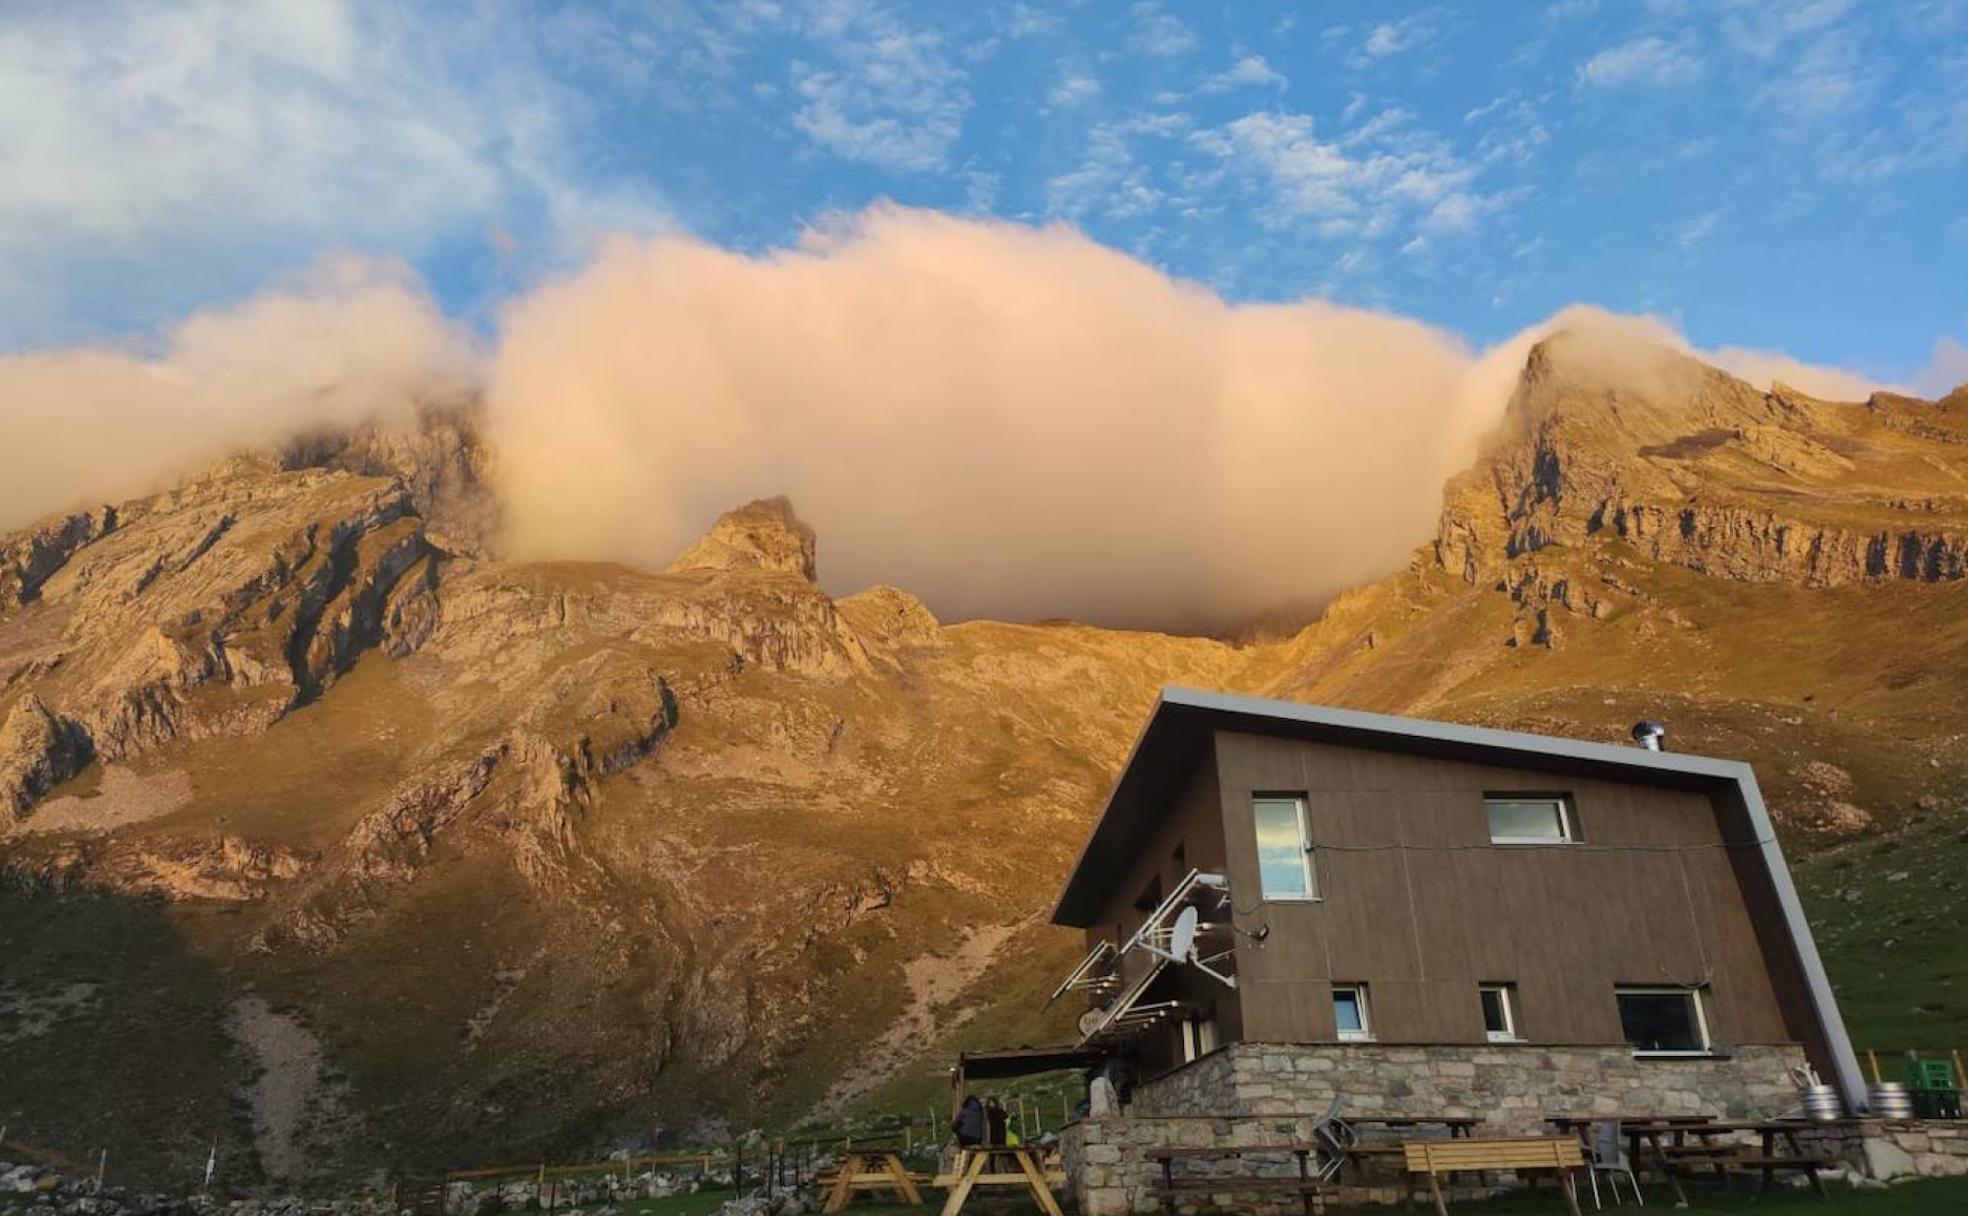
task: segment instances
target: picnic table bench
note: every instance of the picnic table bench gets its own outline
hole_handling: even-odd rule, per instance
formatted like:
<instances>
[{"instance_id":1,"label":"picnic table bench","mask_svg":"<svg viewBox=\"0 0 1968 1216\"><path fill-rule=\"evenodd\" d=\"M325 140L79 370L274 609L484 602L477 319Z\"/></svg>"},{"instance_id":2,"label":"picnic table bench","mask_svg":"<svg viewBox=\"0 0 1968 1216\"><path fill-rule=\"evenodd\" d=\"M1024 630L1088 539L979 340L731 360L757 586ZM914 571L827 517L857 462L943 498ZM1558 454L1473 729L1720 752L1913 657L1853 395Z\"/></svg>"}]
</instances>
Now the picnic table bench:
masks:
<instances>
[{"instance_id":1,"label":"picnic table bench","mask_svg":"<svg viewBox=\"0 0 1968 1216\"><path fill-rule=\"evenodd\" d=\"M823 1213L837 1213L847 1206L856 1192L875 1190L892 1191L910 1206L919 1206L923 1200L915 1185L916 1177L907 1170L896 1147L888 1146L863 1146L846 1149L835 1171L816 1179L826 1197L822 1209Z\"/></svg>"},{"instance_id":2,"label":"picnic table bench","mask_svg":"<svg viewBox=\"0 0 1968 1216\"><path fill-rule=\"evenodd\" d=\"M1831 1157L1805 1152L1797 1135L1809 1125L1793 1120L1716 1120L1695 1124L1676 1125L1644 1124L1627 1127L1631 1154L1637 1163L1639 1142L1646 1140L1680 1202L1686 1199L1677 1176L1679 1162L1710 1163L1723 1178L1730 1168L1759 1172L1764 1190L1772 1188L1776 1171L1801 1171L1820 1196L1828 1194L1818 1171L1833 1166ZM1713 1137L1741 1134L1755 1135L1760 1143L1753 1151L1748 1145L1716 1144ZM1672 1144L1663 1143L1663 1136L1673 1136ZM1697 1143L1687 1143L1692 1135Z\"/></svg>"},{"instance_id":3,"label":"picnic table bench","mask_svg":"<svg viewBox=\"0 0 1968 1216\"><path fill-rule=\"evenodd\" d=\"M1472 1171L1509 1170L1528 1177L1531 1171L1554 1171L1559 1177L1563 1194L1572 1216L1580 1216L1574 1172L1585 1165L1579 1140L1571 1136L1482 1139L1461 1137L1445 1140L1411 1141L1403 1144L1411 1203L1417 1174L1426 1177L1438 1216L1447 1216L1447 1204L1439 1183L1440 1175Z\"/></svg>"},{"instance_id":4,"label":"picnic table bench","mask_svg":"<svg viewBox=\"0 0 1968 1216\"><path fill-rule=\"evenodd\" d=\"M1150 1190L1161 1199L1165 1216L1174 1216L1177 1197L1182 1194L1228 1194L1280 1192L1300 1195L1306 1216L1320 1216L1324 1211L1324 1193L1328 1186L1309 1171L1309 1158L1318 1153L1318 1145L1310 1143L1211 1147L1173 1147L1149 1149L1144 1156L1161 1164L1162 1177ZM1297 1176L1210 1175L1176 1177L1173 1170L1176 1160L1240 1160L1246 1156L1274 1156L1289 1155L1296 1158Z\"/></svg>"},{"instance_id":5,"label":"picnic table bench","mask_svg":"<svg viewBox=\"0 0 1968 1216\"><path fill-rule=\"evenodd\" d=\"M1451 1139L1468 1138L1482 1119L1474 1116L1425 1116L1364 1115L1344 1117L1344 1123L1353 1128L1371 1126L1402 1130L1431 1127L1444 1127ZM1403 1143L1398 1140L1356 1140L1345 1147L1346 1166L1351 1168L1356 1179L1363 1178L1365 1162L1394 1159L1403 1157Z\"/></svg>"},{"instance_id":6,"label":"picnic table bench","mask_svg":"<svg viewBox=\"0 0 1968 1216\"><path fill-rule=\"evenodd\" d=\"M1628 1156L1636 1168L1654 1167L1680 1204L1688 1202L1680 1174L1687 1167L1711 1166L1718 1178L1726 1179L1729 1169L1760 1173L1764 1189L1771 1189L1777 1171L1801 1171L1820 1195L1827 1193L1818 1172L1835 1164L1830 1157L1804 1152L1797 1134L1808 1125L1795 1120L1724 1120L1711 1115L1620 1117L1621 1131L1628 1139ZM1607 1116L1563 1116L1548 1118L1546 1122L1584 1138ZM1752 1134L1759 1138L1760 1146L1718 1142L1719 1137Z\"/></svg>"},{"instance_id":7,"label":"picnic table bench","mask_svg":"<svg viewBox=\"0 0 1968 1216\"><path fill-rule=\"evenodd\" d=\"M980 1186L1015 1186L1028 1189L1044 1216L1063 1216L1050 1188L1052 1183L1064 1178L1048 1171L1041 1159L1043 1152L1037 1145L973 1145L957 1148L953 1171L933 1179L932 1185L951 1188L940 1216L958 1216L973 1191ZM1003 1168L1008 1164L1015 1169Z\"/></svg>"}]
</instances>

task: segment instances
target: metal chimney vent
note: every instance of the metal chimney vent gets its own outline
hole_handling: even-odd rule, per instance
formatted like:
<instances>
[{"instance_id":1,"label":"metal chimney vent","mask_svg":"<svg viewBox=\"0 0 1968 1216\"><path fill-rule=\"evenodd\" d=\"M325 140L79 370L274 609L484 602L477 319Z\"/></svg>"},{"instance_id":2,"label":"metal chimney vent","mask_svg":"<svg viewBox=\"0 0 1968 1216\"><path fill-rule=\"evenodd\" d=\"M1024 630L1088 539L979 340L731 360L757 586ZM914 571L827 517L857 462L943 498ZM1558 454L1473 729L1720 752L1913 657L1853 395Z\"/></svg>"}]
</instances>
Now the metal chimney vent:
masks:
<instances>
[{"instance_id":1,"label":"metal chimney vent","mask_svg":"<svg viewBox=\"0 0 1968 1216\"><path fill-rule=\"evenodd\" d=\"M1636 723L1631 729L1631 734L1637 745L1644 749L1657 752L1664 750L1663 740L1667 732L1665 724L1657 720L1647 719Z\"/></svg>"}]
</instances>

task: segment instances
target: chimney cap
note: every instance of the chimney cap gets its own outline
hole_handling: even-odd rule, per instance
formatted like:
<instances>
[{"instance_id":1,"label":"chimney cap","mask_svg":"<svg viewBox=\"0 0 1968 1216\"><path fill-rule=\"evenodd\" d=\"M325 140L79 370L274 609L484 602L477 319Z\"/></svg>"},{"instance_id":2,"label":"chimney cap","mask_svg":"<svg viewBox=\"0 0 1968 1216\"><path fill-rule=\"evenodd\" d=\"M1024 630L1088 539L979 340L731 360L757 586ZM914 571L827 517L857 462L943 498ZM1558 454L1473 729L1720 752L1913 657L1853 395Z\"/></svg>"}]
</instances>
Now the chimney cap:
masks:
<instances>
[{"instance_id":1,"label":"chimney cap","mask_svg":"<svg viewBox=\"0 0 1968 1216\"><path fill-rule=\"evenodd\" d=\"M1668 732L1664 723L1655 719L1642 719L1631 728L1631 735L1638 745L1647 750L1658 751L1663 750L1662 741Z\"/></svg>"}]
</instances>

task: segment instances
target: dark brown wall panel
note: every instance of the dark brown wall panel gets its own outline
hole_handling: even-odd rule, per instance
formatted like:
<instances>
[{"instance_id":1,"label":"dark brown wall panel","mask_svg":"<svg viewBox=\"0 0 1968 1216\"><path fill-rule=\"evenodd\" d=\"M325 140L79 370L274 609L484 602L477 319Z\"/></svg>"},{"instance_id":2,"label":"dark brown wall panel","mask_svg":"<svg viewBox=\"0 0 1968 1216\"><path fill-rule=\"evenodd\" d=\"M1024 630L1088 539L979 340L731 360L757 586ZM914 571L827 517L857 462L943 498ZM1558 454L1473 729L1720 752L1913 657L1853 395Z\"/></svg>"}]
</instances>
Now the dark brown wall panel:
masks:
<instances>
[{"instance_id":1,"label":"dark brown wall panel","mask_svg":"<svg viewBox=\"0 0 1968 1216\"><path fill-rule=\"evenodd\" d=\"M1238 946L1245 1036L1254 1040L1331 1038L1330 980L1367 982L1379 1039L1390 1042L1481 1042L1483 1035L1475 988L1484 981L1518 984L1520 1030L1529 1040L1561 1043L1611 1043L1621 1039L1613 988L1618 983L1708 983L1712 1031L1719 1043L1793 1041L1739 878L1739 862L1724 847L1724 822L1706 794L1224 731L1215 738L1225 862L1244 929L1270 928L1268 941ZM1305 793L1321 900L1260 903L1249 799L1257 792ZM1509 792L1570 794L1582 846L1492 846L1483 796Z\"/></svg>"}]
</instances>

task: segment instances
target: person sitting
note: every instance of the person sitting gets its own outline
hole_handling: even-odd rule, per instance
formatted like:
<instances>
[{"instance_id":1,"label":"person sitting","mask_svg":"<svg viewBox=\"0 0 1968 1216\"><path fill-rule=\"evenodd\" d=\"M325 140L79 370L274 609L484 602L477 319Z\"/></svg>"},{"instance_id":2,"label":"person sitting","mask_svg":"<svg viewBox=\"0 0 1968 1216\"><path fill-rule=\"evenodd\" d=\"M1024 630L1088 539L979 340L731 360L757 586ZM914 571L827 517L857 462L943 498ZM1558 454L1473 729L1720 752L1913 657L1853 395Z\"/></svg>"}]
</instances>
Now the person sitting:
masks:
<instances>
[{"instance_id":1,"label":"person sitting","mask_svg":"<svg viewBox=\"0 0 1968 1216\"><path fill-rule=\"evenodd\" d=\"M952 1124L952 1128L959 1146L965 1148L977 1147L984 1142L988 1129L983 1106L974 1094L965 1098Z\"/></svg>"}]
</instances>

